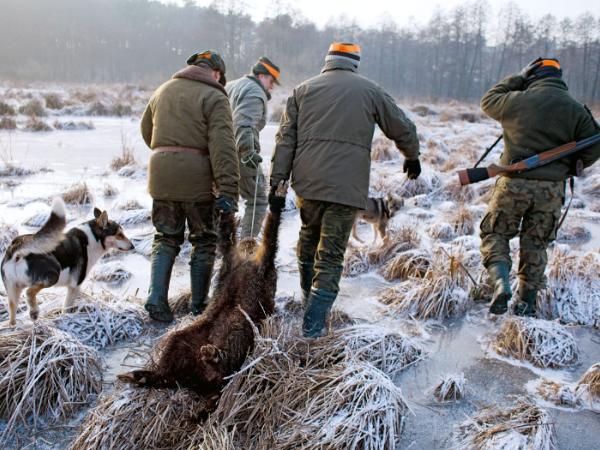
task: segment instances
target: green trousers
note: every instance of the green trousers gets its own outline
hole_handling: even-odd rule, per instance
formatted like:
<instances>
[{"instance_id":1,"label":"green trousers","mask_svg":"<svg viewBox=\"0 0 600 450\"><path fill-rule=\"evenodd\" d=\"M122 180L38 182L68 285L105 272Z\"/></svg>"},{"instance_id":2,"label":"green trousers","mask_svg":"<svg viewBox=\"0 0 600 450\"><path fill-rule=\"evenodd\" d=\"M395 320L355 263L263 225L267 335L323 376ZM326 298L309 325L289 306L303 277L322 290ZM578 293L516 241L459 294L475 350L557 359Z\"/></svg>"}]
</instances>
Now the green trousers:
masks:
<instances>
[{"instance_id":1,"label":"green trousers","mask_svg":"<svg viewBox=\"0 0 600 450\"><path fill-rule=\"evenodd\" d=\"M501 177L497 182L485 216L480 224L481 251L485 268L496 262L505 262L512 266L509 241L519 234L520 245L518 275L521 285L529 289L544 289L546 280L544 273L547 263L547 245L556 238L556 231L560 216L565 194L565 183L561 181L548 181L517 178Z\"/></svg>"},{"instance_id":2,"label":"green trousers","mask_svg":"<svg viewBox=\"0 0 600 450\"><path fill-rule=\"evenodd\" d=\"M184 241L186 224L189 230L188 239L192 245L191 262L203 262L212 266L215 258L217 235L216 231L217 215L214 205L214 201L202 202L184 202L164 200L153 200L152 221L156 229L152 250L152 254L165 253L176 256L179 252Z\"/></svg>"},{"instance_id":3,"label":"green trousers","mask_svg":"<svg viewBox=\"0 0 600 450\"><path fill-rule=\"evenodd\" d=\"M302 223L297 246L297 256L300 263L314 263L314 273L312 287L336 293L339 291L339 283L343 269L344 255L358 208L329 202L310 200L297 197L297 205L299 209Z\"/></svg>"}]
</instances>

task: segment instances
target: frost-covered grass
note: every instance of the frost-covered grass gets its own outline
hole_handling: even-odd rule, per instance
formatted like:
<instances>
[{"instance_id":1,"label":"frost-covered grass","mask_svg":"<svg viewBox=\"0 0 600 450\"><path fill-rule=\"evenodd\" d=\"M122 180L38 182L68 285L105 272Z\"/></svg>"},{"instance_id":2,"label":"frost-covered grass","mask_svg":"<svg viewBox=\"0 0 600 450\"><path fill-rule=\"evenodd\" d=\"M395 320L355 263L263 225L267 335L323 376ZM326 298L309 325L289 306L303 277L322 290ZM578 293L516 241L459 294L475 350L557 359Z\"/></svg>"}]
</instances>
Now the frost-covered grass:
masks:
<instances>
[{"instance_id":1,"label":"frost-covered grass","mask_svg":"<svg viewBox=\"0 0 600 450\"><path fill-rule=\"evenodd\" d=\"M438 402L455 402L463 399L466 394L466 380L463 373L458 374L451 374L444 376L440 382L433 388L433 395Z\"/></svg>"},{"instance_id":2,"label":"frost-covered grass","mask_svg":"<svg viewBox=\"0 0 600 450\"><path fill-rule=\"evenodd\" d=\"M94 396L100 392L102 378L99 358L96 352L68 334L48 324L38 323L31 328L19 328L4 330L0 333L0 416L7 421L6 426L0 435L0 442L5 442L13 436L16 425L36 424L44 414L53 422L67 417L78 407L90 402Z\"/></svg>"},{"instance_id":3,"label":"frost-covered grass","mask_svg":"<svg viewBox=\"0 0 600 450\"><path fill-rule=\"evenodd\" d=\"M68 187L61 195L66 204L83 205L88 205L93 203L93 196L86 182L78 182Z\"/></svg>"},{"instance_id":4,"label":"frost-covered grass","mask_svg":"<svg viewBox=\"0 0 600 450\"><path fill-rule=\"evenodd\" d=\"M116 286L120 285L131 278L132 274L121 261L110 261L105 263L95 266L91 278L96 281L104 282L112 286Z\"/></svg>"},{"instance_id":5,"label":"frost-covered grass","mask_svg":"<svg viewBox=\"0 0 600 450\"><path fill-rule=\"evenodd\" d=\"M546 368L558 368L572 366L578 362L580 350L572 334L563 326L557 323L544 320L529 318L515 318L504 319L500 330L493 340L493 349L501 355L527 361L539 367Z\"/></svg>"},{"instance_id":6,"label":"frost-covered grass","mask_svg":"<svg viewBox=\"0 0 600 450\"><path fill-rule=\"evenodd\" d=\"M18 230L14 226L4 223L0 223L0 255L2 255L14 238L18 237Z\"/></svg>"},{"instance_id":7,"label":"frost-covered grass","mask_svg":"<svg viewBox=\"0 0 600 450\"><path fill-rule=\"evenodd\" d=\"M188 389L151 389L129 388L118 386L113 393L102 396L95 407L88 412L80 427L80 433L69 448L73 450L101 449L124 450L133 448L146 449L188 449L190 438L199 428L202 415L207 413L210 402Z\"/></svg>"},{"instance_id":8,"label":"frost-covered grass","mask_svg":"<svg viewBox=\"0 0 600 450\"><path fill-rule=\"evenodd\" d=\"M554 433L554 425L548 413L544 410L524 399L519 398L513 407L506 408L495 406L483 409L457 427L454 437L453 449L462 450L496 450L500 449L509 450L525 449L536 450L553 450L557 448Z\"/></svg>"},{"instance_id":9,"label":"frost-covered grass","mask_svg":"<svg viewBox=\"0 0 600 450\"><path fill-rule=\"evenodd\" d=\"M600 413L600 363L596 363L589 368L576 383L569 383L542 378L533 383L532 390L542 399L560 407L565 407L579 409L589 408Z\"/></svg>"}]
</instances>

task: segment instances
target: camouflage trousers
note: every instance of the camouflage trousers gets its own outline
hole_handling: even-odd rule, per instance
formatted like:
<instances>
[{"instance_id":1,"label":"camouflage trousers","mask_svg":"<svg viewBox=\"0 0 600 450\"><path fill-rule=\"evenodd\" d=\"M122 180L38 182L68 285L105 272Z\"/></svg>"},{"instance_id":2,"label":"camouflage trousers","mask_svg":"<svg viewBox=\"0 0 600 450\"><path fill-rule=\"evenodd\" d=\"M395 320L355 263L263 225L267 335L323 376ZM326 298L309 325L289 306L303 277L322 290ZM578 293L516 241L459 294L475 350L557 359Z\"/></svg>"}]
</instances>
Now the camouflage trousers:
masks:
<instances>
[{"instance_id":1,"label":"camouflage trousers","mask_svg":"<svg viewBox=\"0 0 600 450\"><path fill-rule=\"evenodd\" d=\"M152 250L152 254L166 254L175 257L179 253L181 245L184 244L186 223L189 230L188 239L192 246L191 262L203 262L212 266L215 258L217 235L216 229L217 217L214 201L196 202L185 202L154 199L152 213L152 222L156 229Z\"/></svg>"},{"instance_id":2,"label":"camouflage trousers","mask_svg":"<svg viewBox=\"0 0 600 450\"><path fill-rule=\"evenodd\" d=\"M261 232L261 225L266 213L268 203L267 198L267 190L265 178L260 164L257 170L240 166L240 174L239 187L240 197L245 200L245 212L241 222L241 237L255 237ZM253 220L253 210L254 212L254 223ZM258 176L258 185L256 184Z\"/></svg>"},{"instance_id":3,"label":"camouflage trousers","mask_svg":"<svg viewBox=\"0 0 600 450\"><path fill-rule=\"evenodd\" d=\"M485 268L496 262L505 262L512 266L509 241L518 234L520 241L518 275L521 285L529 289L544 289L546 280L544 273L547 263L547 245L556 238L556 231L560 216L565 194L565 183L561 181L548 181L501 177L497 182L485 216L480 224L481 251Z\"/></svg>"},{"instance_id":4,"label":"camouflage trousers","mask_svg":"<svg viewBox=\"0 0 600 450\"><path fill-rule=\"evenodd\" d=\"M356 217L357 208L339 204L322 201L303 199L297 196L297 205L299 209L302 223L297 246L297 256L300 264L314 264L314 274L312 283L313 287L337 293L339 289L339 283L343 268L344 256L350 233Z\"/></svg>"}]
</instances>

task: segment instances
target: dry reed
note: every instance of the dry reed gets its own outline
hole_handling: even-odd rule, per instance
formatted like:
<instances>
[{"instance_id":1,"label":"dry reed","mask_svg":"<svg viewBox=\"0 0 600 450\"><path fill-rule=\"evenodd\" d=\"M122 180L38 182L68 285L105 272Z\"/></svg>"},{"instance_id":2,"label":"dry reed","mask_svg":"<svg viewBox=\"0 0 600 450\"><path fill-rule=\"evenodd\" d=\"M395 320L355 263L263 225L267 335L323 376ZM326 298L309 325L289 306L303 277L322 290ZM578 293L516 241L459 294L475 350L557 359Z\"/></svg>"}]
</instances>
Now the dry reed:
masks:
<instances>
[{"instance_id":1,"label":"dry reed","mask_svg":"<svg viewBox=\"0 0 600 450\"><path fill-rule=\"evenodd\" d=\"M467 206L463 204L458 207L455 212L450 215L449 220L450 225L453 227L455 235L461 236L464 235L470 235L474 233L475 229L475 219L473 214Z\"/></svg>"},{"instance_id":2,"label":"dry reed","mask_svg":"<svg viewBox=\"0 0 600 450\"><path fill-rule=\"evenodd\" d=\"M107 183L105 183L103 187L103 196L106 197L114 197L118 194L118 190L113 186Z\"/></svg>"},{"instance_id":3,"label":"dry reed","mask_svg":"<svg viewBox=\"0 0 600 450\"><path fill-rule=\"evenodd\" d=\"M367 272L372 269L367 253L369 248L362 246L357 246L349 242L349 243L346 249L344 260L343 276L348 277L356 276Z\"/></svg>"},{"instance_id":4,"label":"dry reed","mask_svg":"<svg viewBox=\"0 0 600 450\"><path fill-rule=\"evenodd\" d=\"M500 355L528 361L539 367L546 368L556 368L572 366L579 361L579 351L576 341L568 330L560 324L544 320L529 318L518 318L512 317L505 319L493 342L493 348Z\"/></svg>"},{"instance_id":5,"label":"dry reed","mask_svg":"<svg viewBox=\"0 0 600 450\"><path fill-rule=\"evenodd\" d=\"M207 414L212 404L188 389L162 389L128 388L119 386L112 394L101 397L96 407L89 411L80 428L80 434L70 446L70 450L104 449L119 450L142 449L169 449L183 448L184 443L189 442L190 436L196 432L201 416Z\"/></svg>"},{"instance_id":6,"label":"dry reed","mask_svg":"<svg viewBox=\"0 0 600 450\"><path fill-rule=\"evenodd\" d=\"M400 153L395 147L392 141L387 138L382 136L375 139L372 144L371 151L371 160L379 162L396 160L400 158Z\"/></svg>"},{"instance_id":7,"label":"dry reed","mask_svg":"<svg viewBox=\"0 0 600 450\"><path fill-rule=\"evenodd\" d=\"M123 210L120 214L116 216L114 220L118 223L123 226L134 226L151 222L151 211L147 209L141 208L143 209L127 210Z\"/></svg>"},{"instance_id":8,"label":"dry reed","mask_svg":"<svg viewBox=\"0 0 600 450\"><path fill-rule=\"evenodd\" d=\"M170 308L174 315L179 316L188 315L191 311L191 291L188 290L181 293L174 297L169 299L168 303Z\"/></svg>"},{"instance_id":9,"label":"dry reed","mask_svg":"<svg viewBox=\"0 0 600 450\"><path fill-rule=\"evenodd\" d=\"M18 230L14 226L4 223L0 223L0 254L4 253L13 240L15 238L19 235Z\"/></svg>"},{"instance_id":10,"label":"dry reed","mask_svg":"<svg viewBox=\"0 0 600 450\"><path fill-rule=\"evenodd\" d=\"M556 450L554 427L547 412L523 398L519 398L514 406L510 408L502 408L495 406L483 409L471 418L459 425L454 437L455 443L452 448L458 450L496 450L501 449Z\"/></svg>"},{"instance_id":11,"label":"dry reed","mask_svg":"<svg viewBox=\"0 0 600 450\"><path fill-rule=\"evenodd\" d=\"M86 183L84 182L80 182L71 186L63 193L61 195L66 204L87 205L93 203L93 198L91 193Z\"/></svg>"},{"instance_id":12,"label":"dry reed","mask_svg":"<svg viewBox=\"0 0 600 450\"><path fill-rule=\"evenodd\" d=\"M589 403L600 402L600 363L596 363L588 369L577 383L576 390L580 396L583 396Z\"/></svg>"},{"instance_id":13,"label":"dry reed","mask_svg":"<svg viewBox=\"0 0 600 450\"><path fill-rule=\"evenodd\" d=\"M0 442L4 442L12 437L17 424L27 425L31 421L35 428L41 415L47 414L51 420L63 419L79 406L88 403L101 389L101 367L96 351L80 342L68 334L49 325L39 322L29 329L19 328L2 331L0 337L0 416L7 421L6 426L0 435Z\"/></svg>"},{"instance_id":14,"label":"dry reed","mask_svg":"<svg viewBox=\"0 0 600 450\"><path fill-rule=\"evenodd\" d=\"M462 315L468 308L471 302L467 291L469 284L467 275L458 257L454 256L449 257L437 251L430 261L430 266L422 278L412 277L401 283L382 292L379 298L383 303L391 306L399 313L419 319L431 319L442 320Z\"/></svg>"},{"instance_id":15,"label":"dry reed","mask_svg":"<svg viewBox=\"0 0 600 450\"><path fill-rule=\"evenodd\" d=\"M571 385L558 382L546 379L542 379L537 382L535 388L535 393L545 400L558 406L567 407L573 407L577 408L581 406L581 398L577 394Z\"/></svg>"},{"instance_id":16,"label":"dry reed","mask_svg":"<svg viewBox=\"0 0 600 450\"><path fill-rule=\"evenodd\" d=\"M398 254L387 262L380 270L381 275L388 281L400 280L404 280L411 277L421 278L425 276L430 265L431 256L420 250L413 249Z\"/></svg>"},{"instance_id":17,"label":"dry reed","mask_svg":"<svg viewBox=\"0 0 600 450\"><path fill-rule=\"evenodd\" d=\"M438 402L455 402L464 398L466 393L466 381L463 373L458 374L451 374L446 376L437 384L433 390L433 394Z\"/></svg>"}]
</instances>

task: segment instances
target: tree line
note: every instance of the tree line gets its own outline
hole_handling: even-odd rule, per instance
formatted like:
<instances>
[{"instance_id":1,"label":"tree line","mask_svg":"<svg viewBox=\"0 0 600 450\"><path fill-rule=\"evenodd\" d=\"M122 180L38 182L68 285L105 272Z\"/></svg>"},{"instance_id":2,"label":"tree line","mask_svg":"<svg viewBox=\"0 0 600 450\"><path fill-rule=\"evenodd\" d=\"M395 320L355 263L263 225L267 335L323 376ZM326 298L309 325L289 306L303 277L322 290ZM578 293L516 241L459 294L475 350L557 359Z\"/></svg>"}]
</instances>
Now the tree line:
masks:
<instances>
[{"instance_id":1,"label":"tree line","mask_svg":"<svg viewBox=\"0 0 600 450\"><path fill-rule=\"evenodd\" d=\"M198 50L210 48L221 52L227 65L229 79L243 75L260 55L266 55L282 68L284 84L290 86L319 72L329 43L335 40L358 42L362 48L361 72L382 85L396 96L438 99L476 99L490 86L505 75L517 71L536 56L554 56L560 59L569 88L580 99L591 102L600 100L600 19L589 12L574 18L558 18L548 14L535 20L521 10L516 3L509 3L499 11L492 11L486 0L467 1L451 9L435 9L426 23L400 26L389 19L372 28L362 28L347 19L332 21L321 29L281 2L274 2L272 15L256 24L245 11L246 5L240 0L221 1L209 7L200 7L189 1L181 6L145 0L0 0L0 79L81 82L121 82L153 85L163 80L183 65L188 55Z\"/></svg>"}]
</instances>

